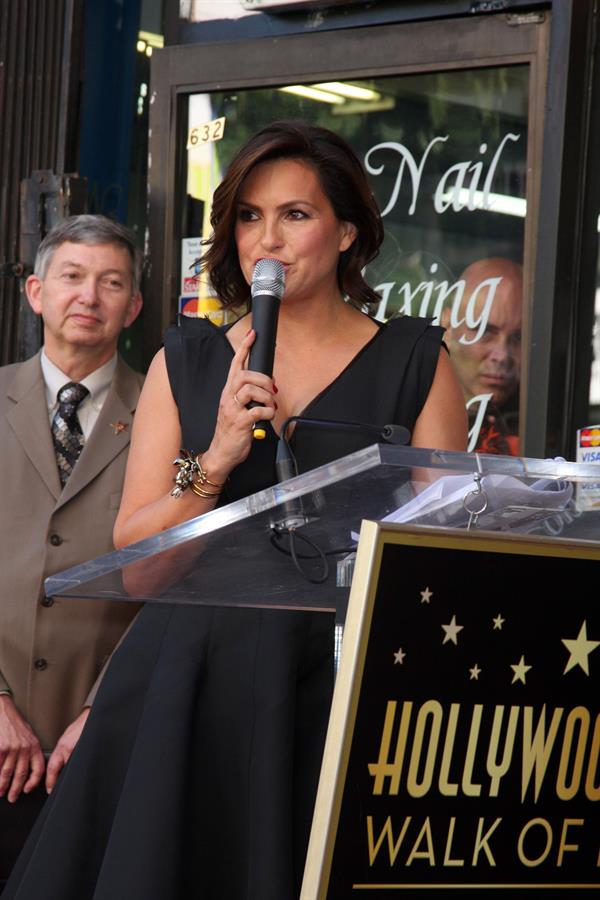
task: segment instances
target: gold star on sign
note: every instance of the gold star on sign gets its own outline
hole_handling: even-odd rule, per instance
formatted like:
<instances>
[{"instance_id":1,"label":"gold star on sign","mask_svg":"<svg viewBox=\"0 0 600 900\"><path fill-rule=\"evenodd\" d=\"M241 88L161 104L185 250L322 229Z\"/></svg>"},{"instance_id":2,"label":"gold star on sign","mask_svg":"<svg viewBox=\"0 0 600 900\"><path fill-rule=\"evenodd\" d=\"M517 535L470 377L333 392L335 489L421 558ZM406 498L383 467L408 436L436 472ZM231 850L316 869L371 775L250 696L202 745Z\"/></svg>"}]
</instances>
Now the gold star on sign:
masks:
<instances>
[{"instance_id":1,"label":"gold star on sign","mask_svg":"<svg viewBox=\"0 0 600 900\"><path fill-rule=\"evenodd\" d=\"M478 677L482 670L479 668L477 664L475 664L473 668L469 669L470 673L470 680L478 680Z\"/></svg>"},{"instance_id":2,"label":"gold star on sign","mask_svg":"<svg viewBox=\"0 0 600 900\"><path fill-rule=\"evenodd\" d=\"M402 649L400 647L398 651L394 653L394 664L403 664L403 661L406 655L406 654Z\"/></svg>"},{"instance_id":3,"label":"gold star on sign","mask_svg":"<svg viewBox=\"0 0 600 900\"><path fill-rule=\"evenodd\" d=\"M119 420L115 423L110 423L110 427L112 427L115 435L128 431L129 425Z\"/></svg>"},{"instance_id":4,"label":"gold star on sign","mask_svg":"<svg viewBox=\"0 0 600 900\"><path fill-rule=\"evenodd\" d=\"M518 664L511 664L511 667L514 671L514 675L511 683L514 683L519 680L524 684L526 683L525 677L527 672L533 667L529 665L525 665L524 656L522 655L520 659Z\"/></svg>"},{"instance_id":5,"label":"gold star on sign","mask_svg":"<svg viewBox=\"0 0 600 900\"><path fill-rule=\"evenodd\" d=\"M431 596L433 596L433 592L429 590L429 587L427 586L424 591L420 591L421 597L421 603L425 603L429 604Z\"/></svg>"},{"instance_id":6,"label":"gold star on sign","mask_svg":"<svg viewBox=\"0 0 600 900\"><path fill-rule=\"evenodd\" d=\"M505 621L505 619L501 617L501 614L498 614L497 617L496 617L492 620L494 624L494 630L501 630L503 625Z\"/></svg>"},{"instance_id":7,"label":"gold star on sign","mask_svg":"<svg viewBox=\"0 0 600 900\"><path fill-rule=\"evenodd\" d=\"M564 674L577 665L581 667L585 674L589 676L589 663L588 658L590 653L600 645L600 641L587 640L587 625L586 620L584 620L576 639L560 639L570 652L570 656L563 673Z\"/></svg>"},{"instance_id":8,"label":"gold star on sign","mask_svg":"<svg viewBox=\"0 0 600 900\"><path fill-rule=\"evenodd\" d=\"M442 643L444 644L448 641L452 641L456 646L458 642L457 639L458 632L465 627L456 623L456 617L454 614L451 621L448 625L443 625L441 626L446 633Z\"/></svg>"}]
</instances>

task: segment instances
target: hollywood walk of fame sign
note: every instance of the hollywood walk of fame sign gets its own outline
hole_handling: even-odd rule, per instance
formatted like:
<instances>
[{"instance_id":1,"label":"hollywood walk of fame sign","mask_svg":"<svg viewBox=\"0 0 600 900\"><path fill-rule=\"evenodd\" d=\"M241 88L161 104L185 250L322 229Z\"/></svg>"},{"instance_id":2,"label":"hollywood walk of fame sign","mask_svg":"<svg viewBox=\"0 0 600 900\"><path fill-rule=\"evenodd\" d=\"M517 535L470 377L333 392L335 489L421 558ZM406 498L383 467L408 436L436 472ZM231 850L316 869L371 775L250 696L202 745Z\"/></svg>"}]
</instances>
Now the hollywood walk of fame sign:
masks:
<instances>
[{"instance_id":1,"label":"hollywood walk of fame sign","mask_svg":"<svg viewBox=\"0 0 600 900\"><path fill-rule=\"evenodd\" d=\"M401 897L491 897L571 898L600 892L600 606L596 594L600 544L403 526L364 522L361 534L301 900Z\"/></svg>"}]
</instances>

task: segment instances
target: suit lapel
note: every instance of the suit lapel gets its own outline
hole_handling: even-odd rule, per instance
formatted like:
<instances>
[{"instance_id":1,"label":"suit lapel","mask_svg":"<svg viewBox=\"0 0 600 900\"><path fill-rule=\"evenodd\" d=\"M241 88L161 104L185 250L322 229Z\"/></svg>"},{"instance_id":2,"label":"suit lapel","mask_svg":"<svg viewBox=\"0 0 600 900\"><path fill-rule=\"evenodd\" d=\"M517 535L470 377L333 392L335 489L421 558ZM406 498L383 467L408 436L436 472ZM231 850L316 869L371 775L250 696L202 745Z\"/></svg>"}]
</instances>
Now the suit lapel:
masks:
<instances>
[{"instance_id":1,"label":"suit lapel","mask_svg":"<svg viewBox=\"0 0 600 900\"><path fill-rule=\"evenodd\" d=\"M113 382L94 427L58 501L57 508L65 504L84 488L129 445L133 417L140 391L139 377L119 358Z\"/></svg>"},{"instance_id":2,"label":"suit lapel","mask_svg":"<svg viewBox=\"0 0 600 900\"><path fill-rule=\"evenodd\" d=\"M46 395L46 390L38 354L25 362L19 367L7 392L9 398L15 401L15 405L7 414L7 420L22 447L24 452L45 483L52 496L56 499L60 496L61 488L49 423L49 416Z\"/></svg>"}]
</instances>

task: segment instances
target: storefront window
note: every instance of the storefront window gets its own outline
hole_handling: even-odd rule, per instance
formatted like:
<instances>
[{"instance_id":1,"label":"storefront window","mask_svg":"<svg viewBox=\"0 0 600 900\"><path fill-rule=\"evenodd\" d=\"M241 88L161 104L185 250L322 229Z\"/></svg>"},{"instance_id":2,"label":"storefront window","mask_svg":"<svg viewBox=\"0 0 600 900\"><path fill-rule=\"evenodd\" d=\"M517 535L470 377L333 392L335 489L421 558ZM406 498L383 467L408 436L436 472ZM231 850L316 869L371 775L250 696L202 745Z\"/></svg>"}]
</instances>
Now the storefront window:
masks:
<instances>
[{"instance_id":1,"label":"storefront window","mask_svg":"<svg viewBox=\"0 0 600 900\"><path fill-rule=\"evenodd\" d=\"M383 321L398 315L429 316L446 327L446 340L461 381L470 418L470 450L517 454L519 450L519 400L522 357L521 324L523 313L522 267L526 200L526 169L528 137L528 66L513 66L451 71L404 76L191 95L188 104L187 174L185 180L180 309L188 314L221 315L208 287L199 283L195 264L209 230L208 214L213 191L237 148L260 127L277 118L300 118L331 128L348 139L364 163L384 219L386 237L379 257L368 267L367 278L382 296L375 316Z\"/></svg>"}]
</instances>

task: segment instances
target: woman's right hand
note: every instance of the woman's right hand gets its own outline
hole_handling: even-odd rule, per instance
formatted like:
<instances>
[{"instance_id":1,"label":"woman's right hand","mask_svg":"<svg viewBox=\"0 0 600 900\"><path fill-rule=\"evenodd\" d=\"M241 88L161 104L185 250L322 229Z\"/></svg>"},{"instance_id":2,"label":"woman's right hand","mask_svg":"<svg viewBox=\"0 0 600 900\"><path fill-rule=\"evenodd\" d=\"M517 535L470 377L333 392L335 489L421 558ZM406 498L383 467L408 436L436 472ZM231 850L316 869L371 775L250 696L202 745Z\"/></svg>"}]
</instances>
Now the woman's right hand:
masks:
<instances>
[{"instance_id":1,"label":"woman's right hand","mask_svg":"<svg viewBox=\"0 0 600 900\"><path fill-rule=\"evenodd\" d=\"M176 499L171 495L174 479L173 460L180 455L182 434L178 410L172 394L163 349L156 355L149 369L136 411L122 499L114 530L115 547L119 548L169 528L213 508L218 498L218 487L214 497L201 498L189 489ZM252 426L256 420L272 419L275 409L273 381L268 376L247 369L248 354L256 333L250 330L241 342L234 354L220 400L216 427L210 445L202 455L202 465L211 484L224 484L233 469L248 456L252 441ZM252 400L265 405L248 411L245 405ZM210 494L213 490L209 483L207 488Z\"/></svg>"},{"instance_id":2,"label":"woman's right hand","mask_svg":"<svg viewBox=\"0 0 600 900\"><path fill-rule=\"evenodd\" d=\"M273 418L277 406L274 396L275 390L272 378L262 373L247 369L249 352L257 334L251 329L246 335L235 352L230 367L228 377L221 394L215 430L210 446L203 455L203 466L210 474L211 480L220 481L225 479L234 468L247 458L251 448L253 437L253 428L257 421L267 421ZM252 400L261 405L250 409L246 408Z\"/></svg>"}]
</instances>

